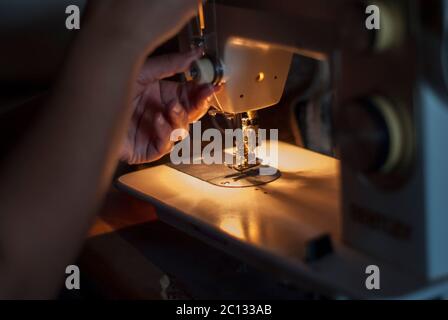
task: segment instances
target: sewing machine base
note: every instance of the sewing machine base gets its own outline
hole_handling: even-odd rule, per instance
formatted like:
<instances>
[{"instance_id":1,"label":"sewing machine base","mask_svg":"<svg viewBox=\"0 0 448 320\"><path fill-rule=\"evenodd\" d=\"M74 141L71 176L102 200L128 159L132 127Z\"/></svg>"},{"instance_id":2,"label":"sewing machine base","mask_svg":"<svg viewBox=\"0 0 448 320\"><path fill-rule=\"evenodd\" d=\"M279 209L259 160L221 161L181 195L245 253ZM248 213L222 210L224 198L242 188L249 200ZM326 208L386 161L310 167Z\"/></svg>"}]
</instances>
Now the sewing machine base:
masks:
<instances>
[{"instance_id":1,"label":"sewing machine base","mask_svg":"<svg viewBox=\"0 0 448 320\"><path fill-rule=\"evenodd\" d=\"M164 165L154 167L122 176L118 182L119 188L155 205L160 219L252 265L262 268L281 281L334 298L377 299L392 298L414 299L419 298L433 299L446 297L448 292L448 280L444 279L429 283L386 262L367 255L346 245L342 240L339 181L339 161L294 146L279 143L279 168L282 172L282 176L270 183L258 187L236 188L223 188L201 180ZM381 271L381 290L367 290L365 283L367 277L366 268L371 265L377 265ZM314 251L320 254L309 256Z\"/></svg>"},{"instance_id":2,"label":"sewing machine base","mask_svg":"<svg viewBox=\"0 0 448 320\"><path fill-rule=\"evenodd\" d=\"M240 188L258 186L272 182L279 178L281 174L279 170L274 170L276 174L270 175L259 175L260 166L255 166L242 171L238 171L226 165L220 164L213 164L209 165L203 164L180 164L176 165L169 163L167 166L189 175L217 186L229 188Z\"/></svg>"}]
</instances>

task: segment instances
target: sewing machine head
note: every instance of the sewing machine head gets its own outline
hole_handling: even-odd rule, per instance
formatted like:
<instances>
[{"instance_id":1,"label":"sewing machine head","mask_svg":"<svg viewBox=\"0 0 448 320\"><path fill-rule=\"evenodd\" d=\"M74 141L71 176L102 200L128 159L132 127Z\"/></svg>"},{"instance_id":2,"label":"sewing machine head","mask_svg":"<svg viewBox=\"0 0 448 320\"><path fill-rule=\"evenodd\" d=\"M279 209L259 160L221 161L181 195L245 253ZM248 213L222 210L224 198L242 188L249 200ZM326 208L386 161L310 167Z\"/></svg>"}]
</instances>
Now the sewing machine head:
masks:
<instances>
[{"instance_id":1,"label":"sewing machine head","mask_svg":"<svg viewBox=\"0 0 448 320\"><path fill-rule=\"evenodd\" d=\"M229 114L235 114L257 110L277 104L282 96L287 78L292 57L292 53L270 44L237 37L229 37L223 44L223 52L211 53L215 58L204 58L197 62L193 69L194 78L200 83L215 83L224 87L216 94L213 104L219 111Z\"/></svg>"},{"instance_id":2,"label":"sewing machine head","mask_svg":"<svg viewBox=\"0 0 448 320\"><path fill-rule=\"evenodd\" d=\"M363 23L362 11L356 12L359 7L347 4L340 5L335 13L340 15L341 22L337 24L319 11L322 6L334 6L322 1L311 4L304 1L280 1L280 3L264 0L262 1L204 1L204 5L200 5L198 18L189 25L184 35L183 46L199 46L204 48L205 57L194 65L188 77L201 84L210 83L223 86L222 90L217 93L212 104L219 111L229 114L237 114L269 107L277 104L283 94L292 58L295 53L322 60L339 49L351 49L362 50L372 45L370 35L366 32L358 32L359 28L349 28L349 24ZM305 4L307 8L304 15L311 14L312 21L299 20L298 17ZM350 20L344 18L350 16Z\"/></svg>"}]
</instances>

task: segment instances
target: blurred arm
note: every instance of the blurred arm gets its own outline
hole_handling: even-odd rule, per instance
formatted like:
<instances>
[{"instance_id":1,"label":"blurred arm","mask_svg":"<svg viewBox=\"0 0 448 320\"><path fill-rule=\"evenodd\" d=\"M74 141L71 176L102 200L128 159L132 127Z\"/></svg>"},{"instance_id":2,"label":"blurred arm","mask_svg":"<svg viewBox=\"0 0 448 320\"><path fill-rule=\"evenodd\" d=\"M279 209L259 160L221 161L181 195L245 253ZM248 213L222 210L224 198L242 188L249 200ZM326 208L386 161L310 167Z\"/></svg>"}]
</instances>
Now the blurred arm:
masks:
<instances>
[{"instance_id":1,"label":"blurred arm","mask_svg":"<svg viewBox=\"0 0 448 320\"><path fill-rule=\"evenodd\" d=\"M88 32L81 33L74 46L62 75L36 122L20 144L4 162L0 174L0 297L15 298L53 297L64 275L65 268L74 258L86 233L94 212L109 183L118 159L118 155L131 115L131 98L136 76L146 56L141 54L150 52L158 44L156 37L146 52L125 42L118 44L100 33ZM158 34L157 30L152 30L153 34Z\"/></svg>"}]
</instances>

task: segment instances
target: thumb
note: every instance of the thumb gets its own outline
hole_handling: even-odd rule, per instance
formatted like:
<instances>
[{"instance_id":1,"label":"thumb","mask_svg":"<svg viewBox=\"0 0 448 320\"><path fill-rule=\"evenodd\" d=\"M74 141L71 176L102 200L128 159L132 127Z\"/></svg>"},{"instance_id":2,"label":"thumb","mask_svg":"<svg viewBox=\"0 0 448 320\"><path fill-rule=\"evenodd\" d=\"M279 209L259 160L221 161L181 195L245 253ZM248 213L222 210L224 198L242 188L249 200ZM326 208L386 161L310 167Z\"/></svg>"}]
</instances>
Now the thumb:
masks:
<instances>
[{"instance_id":1,"label":"thumb","mask_svg":"<svg viewBox=\"0 0 448 320\"><path fill-rule=\"evenodd\" d=\"M180 53L168 54L155 57L149 58L144 65L140 74L140 81L144 84L149 82L158 80L172 76L179 73L186 72L190 67L193 62L201 57L202 53L202 49L196 49L185 53Z\"/></svg>"}]
</instances>

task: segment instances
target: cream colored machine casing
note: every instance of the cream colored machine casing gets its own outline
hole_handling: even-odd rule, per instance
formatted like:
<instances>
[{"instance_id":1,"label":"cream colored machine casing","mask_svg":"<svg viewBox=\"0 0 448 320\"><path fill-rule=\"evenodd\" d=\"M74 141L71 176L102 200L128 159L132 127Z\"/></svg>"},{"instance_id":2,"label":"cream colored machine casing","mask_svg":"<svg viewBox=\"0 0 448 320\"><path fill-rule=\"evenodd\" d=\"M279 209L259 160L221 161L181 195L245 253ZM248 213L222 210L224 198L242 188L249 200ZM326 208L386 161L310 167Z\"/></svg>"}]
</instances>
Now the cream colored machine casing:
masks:
<instances>
[{"instance_id":1,"label":"cream colored machine casing","mask_svg":"<svg viewBox=\"0 0 448 320\"><path fill-rule=\"evenodd\" d=\"M223 62L223 79L224 85L222 91L217 93L215 104L224 112L235 114L265 108L277 104L282 96L285 84L287 79L292 57L292 53L281 49L274 45L264 43L238 37L230 36L223 42L221 58Z\"/></svg>"}]
</instances>

